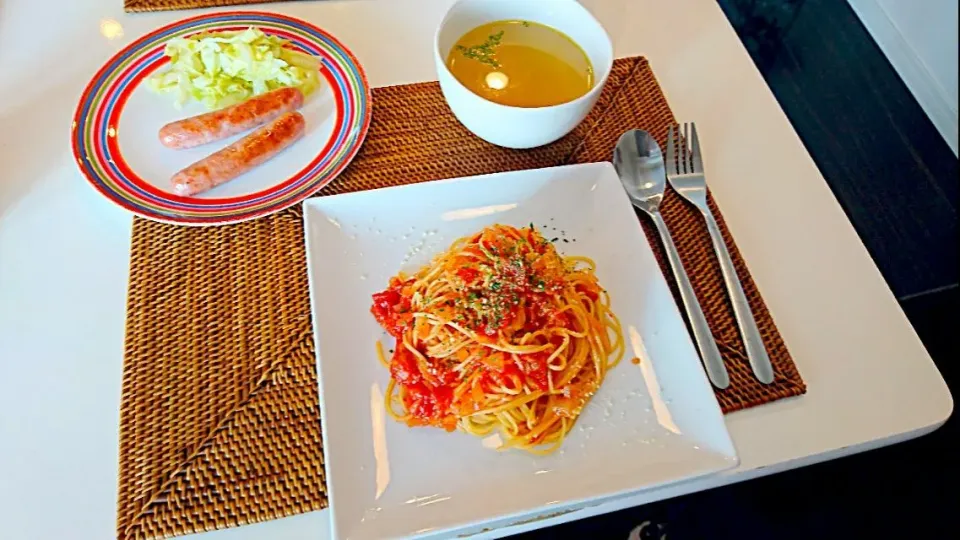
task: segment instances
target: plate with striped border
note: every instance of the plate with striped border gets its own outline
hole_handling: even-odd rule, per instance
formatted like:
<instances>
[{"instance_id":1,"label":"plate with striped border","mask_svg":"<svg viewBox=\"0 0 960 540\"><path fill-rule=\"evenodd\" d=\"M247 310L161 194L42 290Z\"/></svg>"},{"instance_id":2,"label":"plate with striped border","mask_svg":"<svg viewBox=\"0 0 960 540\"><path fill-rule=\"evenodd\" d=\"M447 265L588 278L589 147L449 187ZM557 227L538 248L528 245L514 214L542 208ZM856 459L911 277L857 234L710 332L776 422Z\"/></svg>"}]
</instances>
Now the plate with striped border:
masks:
<instances>
[{"instance_id":1,"label":"plate with striped border","mask_svg":"<svg viewBox=\"0 0 960 540\"><path fill-rule=\"evenodd\" d=\"M132 42L108 61L95 75L82 94L73 119L71 138L74 155L82 173L95 189L116 204L140 216L162 222L197 226L235 223L271 214L301 202L335 179L358 152L371 121L370 90L364 71L352 53L329 33L305 21L276 13L241 11L201 15L164 26ZM152 91L147 83L150 76L169 68L169 58L163 54L168 40L206 32L241 31L251 27L285 39L291 48L319 57L321 87L309 95L301 111L306 121L305 137L271 160L229 182L190 198L174 194L169 181L174 173L244 136L239 135L217 143L184 150L168 149L159 143L159 127L174 120L206 112L199 103L189 103L176 110L171 96Z\"/></svg>"}]
</instances>

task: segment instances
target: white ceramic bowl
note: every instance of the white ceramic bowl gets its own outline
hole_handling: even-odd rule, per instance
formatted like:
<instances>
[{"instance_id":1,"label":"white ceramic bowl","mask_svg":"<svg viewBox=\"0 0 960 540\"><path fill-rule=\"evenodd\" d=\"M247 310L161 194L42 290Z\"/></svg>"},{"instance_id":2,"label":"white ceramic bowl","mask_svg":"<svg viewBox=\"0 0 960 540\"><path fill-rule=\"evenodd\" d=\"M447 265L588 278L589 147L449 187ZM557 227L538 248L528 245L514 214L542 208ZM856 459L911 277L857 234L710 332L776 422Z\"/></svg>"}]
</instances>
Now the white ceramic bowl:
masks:
<instances>
[{"instance_id":1,"label":"white ceramic bowl","mask_svg":"<svg viewBox=\"0 0 960 540\"><path fill-rule=\"evenodd\" d=\"M435 57L439 82L446 101L457 118L466 128L484 140L500 146L519 149L542 146L563 137L581 122L595 104L610 73L613 61L613 48L608 35L592 14L575 0L459 0L450 10L439 27L435 40ZM448 54L460 37L480 25L499 20L525 20L550 26L564 33L582 47L592 63L595 76L594 87L586 94L575 100L554 106L531 108L506 106L484 99L461 84L445 65Z\"/></svg>"}]
</instances>

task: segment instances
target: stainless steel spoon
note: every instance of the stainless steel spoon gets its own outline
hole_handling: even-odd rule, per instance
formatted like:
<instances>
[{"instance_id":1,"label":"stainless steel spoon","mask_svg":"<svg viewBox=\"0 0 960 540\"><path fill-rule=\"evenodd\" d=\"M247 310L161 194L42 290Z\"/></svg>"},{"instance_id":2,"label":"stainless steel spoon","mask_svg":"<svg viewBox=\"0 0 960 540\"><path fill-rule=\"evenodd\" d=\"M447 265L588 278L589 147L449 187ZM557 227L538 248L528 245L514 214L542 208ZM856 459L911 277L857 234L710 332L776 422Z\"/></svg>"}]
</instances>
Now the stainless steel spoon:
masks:
<instances>
[{"instance_id":1,"label":"stainless steel spoon","mask_svg":"<svg viewBox=\"0 0 960 540\"><path fill-rule=\"evenodd\" d=\"M613 162L622 184L634 206L648 214L655 224L663 243L689 319L696 342L709 378L713 385L721 389L729 387L729 377L719 351L682 263L678 252L659 210L666 184L665 168L661 151L655 139L647 132L640 130L630 130L620 137L614 153Z\"/></svg>"}]
</instances>

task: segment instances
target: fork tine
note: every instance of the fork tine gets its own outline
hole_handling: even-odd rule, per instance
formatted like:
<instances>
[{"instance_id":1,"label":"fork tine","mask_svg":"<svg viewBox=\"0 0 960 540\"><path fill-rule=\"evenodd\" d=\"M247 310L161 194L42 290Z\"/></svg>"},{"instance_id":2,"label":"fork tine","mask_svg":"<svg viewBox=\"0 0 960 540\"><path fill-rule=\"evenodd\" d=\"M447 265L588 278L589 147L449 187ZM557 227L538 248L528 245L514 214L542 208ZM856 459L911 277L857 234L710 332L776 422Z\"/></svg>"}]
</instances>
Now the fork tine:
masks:
<instances>
[{"instance_id":1,"label":"fork tine","mask_svg":"<svg viewBox=\"0 0 960 540\"><path fill-rule=\"evenodd\" d=\"M690 164L690 153L689 146L690 142L689 131L689 124L685 122L683 125L683 138L681 142L682 151L681 156L683 160L683 173L686 174L692 173L692 168Z\"/></svg>"},{"instance_id":2,"label":"fork tine","mask_svg":"<svg viewBox=\"0 0 960 540\"><path fill-rule=\"evenodd\" d=\"M696 128L695 123L691 122L692 165L693 173L699 174L703 173L703 168L701 155L701 151Z\"/></svg>"},{"instance_id":3,"label":"fork tine","mask_svg":"<svg viewBox=\"0 0 960 540\"><path fill-rule=\"evenodd\" d=\"M675 130L675 146L677 157L677 163L676 168L678 174L685 174L684 159L684 155L685 151L684 144L682 137L682 126L678 123Z\"/></svg>"},{"instance_id":4,"label":"fork tine","mask_svg":"<svg viewBox=\"0 0 960 540\"><path fill-rule=\"evenodd\" d=\"M675 132L674 125L671 124L668 131L666 154L666 169L668 174L677 174L678 172L676 168L676 147L674 139L675 137Z\"/></svg>"}]
</instances>

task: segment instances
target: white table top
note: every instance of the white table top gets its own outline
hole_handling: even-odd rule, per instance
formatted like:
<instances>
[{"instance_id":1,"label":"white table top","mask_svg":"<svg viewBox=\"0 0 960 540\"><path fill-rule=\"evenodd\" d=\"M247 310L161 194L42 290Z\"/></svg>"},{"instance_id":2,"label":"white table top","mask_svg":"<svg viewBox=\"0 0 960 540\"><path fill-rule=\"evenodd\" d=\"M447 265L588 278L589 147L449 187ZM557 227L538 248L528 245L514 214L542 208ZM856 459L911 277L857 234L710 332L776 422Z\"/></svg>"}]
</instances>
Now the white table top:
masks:
<instances>
[{"instance_id":1,"label":"white table top","mask_svg":"<svg viewBox=\"0 0 960 540\"><path fill-rule=\"evenodd\" d=\"M743 463L733 472L635 495L525 527L544 526L714 487L902 441L932 431L949 417L953 404L948 389L843 212L714 0L582 0L609 30L618 56L646 55L679 119L697 121L713 192L810 391L804 396L728 415L727 423ZM81 177L69 149L70 118L84 84L109 56L137 36L189 13L124 14L121 0L0 0L0 271L0 368L5 386L0 399L0 511L5 539L50 538L100 539L115 536L120 385L131 217L95 193ZM307 19L339 36L357 54L374 86L436 79L430 54L433 32L452 0L334 0L261 6ZM204 538L328 538L327 511L204 534ZM123 35L108 38L118 23Z\"/></svg>"}]
</instances>

